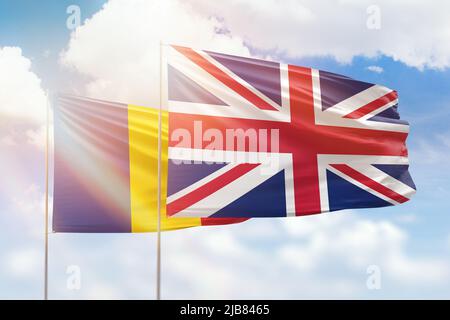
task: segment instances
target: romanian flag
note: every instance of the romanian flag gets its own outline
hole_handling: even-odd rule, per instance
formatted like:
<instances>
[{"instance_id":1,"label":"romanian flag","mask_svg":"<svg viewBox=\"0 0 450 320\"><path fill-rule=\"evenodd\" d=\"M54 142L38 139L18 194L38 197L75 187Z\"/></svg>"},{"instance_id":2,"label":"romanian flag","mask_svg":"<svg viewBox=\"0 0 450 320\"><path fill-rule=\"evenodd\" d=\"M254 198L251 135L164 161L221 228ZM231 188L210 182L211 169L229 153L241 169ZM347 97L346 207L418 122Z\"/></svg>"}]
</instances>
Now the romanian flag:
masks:
<instances>
[{"instance_id":1,"label":"romanian flag","mask_svg":"<svg viewBox=\"0 0 450 320\"><path fill-rule=\"evenodd\" d=\"M156 232L157 224L158 162L158 129L159 109L108 102L72 96L58 96L54 110L54 182L53 205L53 232L77 232L81 233L94 232ZM239 222L246 219L202 218L166 218L167 177L168 169L168 113L162 110L161 117L161 230L172 230L204 225L215 225Z\"/></svg>"}]
</instances>

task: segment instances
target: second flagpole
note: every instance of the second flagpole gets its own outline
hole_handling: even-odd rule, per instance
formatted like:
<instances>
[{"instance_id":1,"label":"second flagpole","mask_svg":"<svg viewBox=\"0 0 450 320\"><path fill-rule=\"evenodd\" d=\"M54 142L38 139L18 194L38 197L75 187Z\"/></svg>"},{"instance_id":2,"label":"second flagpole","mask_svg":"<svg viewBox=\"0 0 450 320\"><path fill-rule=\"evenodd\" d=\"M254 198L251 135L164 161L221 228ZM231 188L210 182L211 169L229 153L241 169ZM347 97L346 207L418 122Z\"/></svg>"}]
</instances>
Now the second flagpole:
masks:
<instances>
[{"instance_id":1,"label":"second flagpole","mask_svg":"<svg viewBox=\"0 0 450 320\"><path fill-rule=\"evenodd\" d=\"M160 60L159 62L160 66L159 77L160 81L159 100L158 129L158 178L157 211L157 256L156 263L157 261L156 270L156 300L161 300L161 145L162 107L162 99L163 101L162 92L162 44L161 40L159 44Z\"/></svg>"},{"instance_id":2,"label":"second flagpole","mask_svg":"<svg viewBox=\"0 0 450 320\"><path fill-rule=\"evenodd\" d=\"M46 133L45 156L45 221L44 219L45 230L44 237L45 235L44 244L44 300L48 300L48 214L49 204L48 200L49 196L49 177L48 179L49 173L49 134L50 100L50 96L48 90L47 93L46 116Z\"/></svg>"}]
</instances>

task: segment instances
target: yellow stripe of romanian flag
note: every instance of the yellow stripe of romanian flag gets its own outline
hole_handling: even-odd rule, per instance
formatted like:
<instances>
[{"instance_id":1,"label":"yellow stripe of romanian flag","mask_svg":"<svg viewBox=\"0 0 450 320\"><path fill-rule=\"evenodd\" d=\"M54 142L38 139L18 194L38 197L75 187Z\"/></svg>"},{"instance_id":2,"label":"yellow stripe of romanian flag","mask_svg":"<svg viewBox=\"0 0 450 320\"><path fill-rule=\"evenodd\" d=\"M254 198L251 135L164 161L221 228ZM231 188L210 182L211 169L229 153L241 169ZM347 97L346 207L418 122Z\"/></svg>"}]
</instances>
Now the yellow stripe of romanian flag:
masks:
<instances>
[{"instance_id":1,"label":"yellow stripe of romanian flag","mask_svg":"<svg viewBox=\"0 0 450 320\"><path fill-rule=\"evenodd\" d=\"M130 190L131 212L131 220L132 232L154 232L157 228L157 200L154 195L157 194L158 182L158 118L159 110L151 108L143 107L128 104L129 151L130 173ZM201 218L167 218L165 209L166 205L168 165L168 113L162 110L162 128L161 137L162 141L161 170L162 175L161 196L161 230L172 230L197 226L201 225Z\"/></svg>"}]
</instances>

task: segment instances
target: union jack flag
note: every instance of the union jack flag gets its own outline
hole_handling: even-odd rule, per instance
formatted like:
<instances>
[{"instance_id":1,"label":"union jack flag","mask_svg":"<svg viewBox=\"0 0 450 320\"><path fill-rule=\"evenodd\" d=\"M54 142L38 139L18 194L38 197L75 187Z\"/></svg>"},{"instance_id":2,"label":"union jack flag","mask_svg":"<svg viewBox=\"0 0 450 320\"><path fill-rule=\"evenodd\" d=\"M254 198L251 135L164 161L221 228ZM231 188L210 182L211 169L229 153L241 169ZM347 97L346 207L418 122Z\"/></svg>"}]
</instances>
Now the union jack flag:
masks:
<instances>
[{"instance_id":1,"label":"union jack flag","mask_svg":"<svg viewBox=\"0 0 450 320\"><path fill-rule=\"evenodd\" d=\"M166 51L167 106L169 111L169 157L167 215L175 217L273 217L306 215L344 209L378 207L401 204L409 200L415 192L415 186L408 171L407 150L405 144L409 127L408 123L400 119L397 109L398 101L397 92L382 86L359 81L340 75L309 68L192 49L178 46L167 46Z\"/></svg>"}]
</instances>

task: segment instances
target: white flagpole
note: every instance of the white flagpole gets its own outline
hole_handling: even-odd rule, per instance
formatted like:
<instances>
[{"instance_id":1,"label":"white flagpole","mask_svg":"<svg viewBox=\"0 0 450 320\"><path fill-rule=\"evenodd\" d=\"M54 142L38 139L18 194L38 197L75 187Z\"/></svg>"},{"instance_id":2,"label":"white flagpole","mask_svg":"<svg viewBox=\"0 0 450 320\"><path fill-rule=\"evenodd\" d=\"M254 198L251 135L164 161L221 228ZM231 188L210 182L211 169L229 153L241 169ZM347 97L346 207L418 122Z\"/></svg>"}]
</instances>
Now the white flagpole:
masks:
<instances>
[{"instance_id":1,"label":"white flagpole","mask_svg":"<svg viewBox=\"0 0 450 320\"><path fill-rule=\"evenodd\" d=\"M160 99L159 104L158 127L158 188L157 209L158 213L157 222L157 250L156 283L156 300L161 300L161 141L162 111L161 113L162 105L162 68L162 44L160 40L160 42L160 79Z\"/></svg>"},{"instance_id":2,"label":"white flagpole","mask_svg":"<svg viewBox=\"0 0 450 320\"><path fill-rule=\"evenodd\" d=\"M45 242L44 265L44 300L48 300L48 209L49 205L48 201L49 195L49 177L48 179L49 171L49 108L50 100L49 102L50 96L47 90L47 95L46 118L46 136L45 159L45 239L44 244Z\"/></svg>"}]
</instances>

